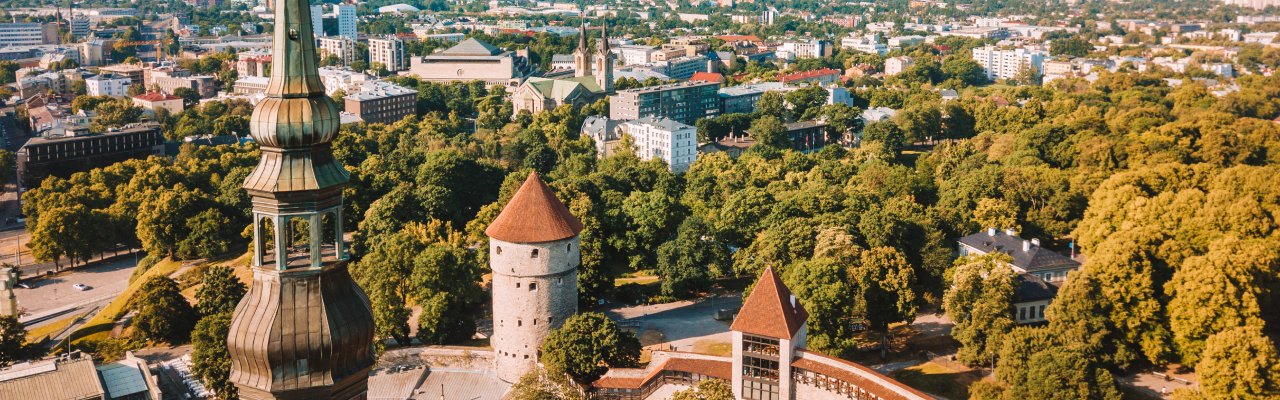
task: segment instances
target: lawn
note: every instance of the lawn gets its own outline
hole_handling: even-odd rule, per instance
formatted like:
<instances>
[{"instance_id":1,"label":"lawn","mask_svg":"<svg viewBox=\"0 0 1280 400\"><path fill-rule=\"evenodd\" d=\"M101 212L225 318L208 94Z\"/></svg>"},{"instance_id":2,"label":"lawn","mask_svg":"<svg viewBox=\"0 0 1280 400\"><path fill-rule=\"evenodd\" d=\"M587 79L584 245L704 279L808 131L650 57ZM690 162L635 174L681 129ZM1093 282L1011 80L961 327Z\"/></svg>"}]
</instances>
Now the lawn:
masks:
<instances>
[{"instance_id":1,"label":"lawn","mask_svg":"<svg viewBox=\"0 0 1280 400\"><path fill-rule=\"evenodd\" d=\"M126 311L125 307L134 294L150 276L168 276L182 267L182 262L165 259L157 263L135 280L118 296L110 303L104 307L82 327L74 332L73 344L89 340L102 340L108 338L115 322Z\"/></svg>"},{"instance_id":2,"label":"lawn","mask_svg":"<svg viewBox=\"0 0 1280 400\"><path fill-rule=\"evenodd\" d=\"M30 330L27 333L27 341L30 343L37 343L47 337L55 335L59 333L70 325L73 321L82 316L80 313L71 313L58 320Z\"/></svg>"},{"instance_id":3,"label":"lawn","mask_svg":"<svg viewBox=\"0 0 1280 400\"><path fill-rule=\"evenodd\" d=\"M922 364L894 372L892 377L909 386L928 393L955 400L969 399L968 386L979 379L979 376L971 372L959 372L932 362Z\"/></svg>"}]
</instances>

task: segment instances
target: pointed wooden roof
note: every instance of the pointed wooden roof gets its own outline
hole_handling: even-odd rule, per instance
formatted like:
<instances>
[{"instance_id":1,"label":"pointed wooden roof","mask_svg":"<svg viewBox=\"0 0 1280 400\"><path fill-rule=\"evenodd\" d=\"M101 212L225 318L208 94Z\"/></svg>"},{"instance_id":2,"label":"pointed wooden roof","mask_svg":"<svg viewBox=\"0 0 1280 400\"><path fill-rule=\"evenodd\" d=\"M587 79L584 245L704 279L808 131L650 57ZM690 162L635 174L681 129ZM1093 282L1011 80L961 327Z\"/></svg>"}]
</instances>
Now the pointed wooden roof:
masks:
<instances>
[{"instance_id":1,"label":"pointed wooden roof","mask_svg":"<svg viewBox=\"0 0 1280 400\"><path fill-rule=\"evenodd\" d=\"M808 314L798 300L792 303L792 293L770 267L765 269L731 326L731 330L779 339L792 339L807 319Z\"/></svg>"},{"instance_id":2,"label":"pointed wooden roof","mask_svg":"<svg viewBox=\"0 0 1280 400\"><path fill-rule=\"evenodd\" d=\"M539 177L536 172L532 172L507 204L484 232L491 238L514 243L532 243L556 241L576 236L583 228L582 224L555 195L551 189Z\"/></svg>"}]
</instances>

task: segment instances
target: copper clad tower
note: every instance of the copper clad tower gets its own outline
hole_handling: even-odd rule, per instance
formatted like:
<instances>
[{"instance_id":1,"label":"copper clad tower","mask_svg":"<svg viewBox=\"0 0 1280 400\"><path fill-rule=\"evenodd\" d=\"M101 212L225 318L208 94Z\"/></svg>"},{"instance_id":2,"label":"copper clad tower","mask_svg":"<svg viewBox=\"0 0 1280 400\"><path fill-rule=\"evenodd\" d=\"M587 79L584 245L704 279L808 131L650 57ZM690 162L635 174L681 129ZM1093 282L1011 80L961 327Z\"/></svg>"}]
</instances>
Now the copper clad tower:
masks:
<instances>
[{"instance_id":1,"label":"copper clad tower","mask_svg":"<svg viewBox=\"0 0 1280 400\"><path fill-rule=\"evenodd\" d=\"M260 163L243 184L253 202L253 281L249 291L236 308L227 342L232 361L230 377L242 399L365 399L369 371L374 362L372 346L374 327L369 300L348 274L346 250L342 238L342 191L349 177L332 155L330 144L339 127L339 110L325 92L317 73L317 56L308 0L275 0L274 63L265 98L255 108L251 121L251 134L262 150Z\"/></svg>"}]
</instances>

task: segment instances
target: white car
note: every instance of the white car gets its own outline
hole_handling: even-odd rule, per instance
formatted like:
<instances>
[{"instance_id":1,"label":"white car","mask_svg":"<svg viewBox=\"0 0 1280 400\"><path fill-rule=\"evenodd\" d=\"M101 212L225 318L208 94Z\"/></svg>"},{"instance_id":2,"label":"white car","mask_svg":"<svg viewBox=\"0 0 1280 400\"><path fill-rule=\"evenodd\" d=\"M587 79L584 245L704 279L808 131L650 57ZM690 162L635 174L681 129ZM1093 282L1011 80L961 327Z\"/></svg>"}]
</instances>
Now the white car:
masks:
<instances>
[{"instance_id":1,"label":"white car","mask_svg":"<svg viewBox=\"0 0 1280 400\"><path fill-rule=\"evenodd\" d=\"M87 290L91 289L91 287L81 283L73 284L73 288L80 291L87 291Z\"/></svg>"}]
</instances>

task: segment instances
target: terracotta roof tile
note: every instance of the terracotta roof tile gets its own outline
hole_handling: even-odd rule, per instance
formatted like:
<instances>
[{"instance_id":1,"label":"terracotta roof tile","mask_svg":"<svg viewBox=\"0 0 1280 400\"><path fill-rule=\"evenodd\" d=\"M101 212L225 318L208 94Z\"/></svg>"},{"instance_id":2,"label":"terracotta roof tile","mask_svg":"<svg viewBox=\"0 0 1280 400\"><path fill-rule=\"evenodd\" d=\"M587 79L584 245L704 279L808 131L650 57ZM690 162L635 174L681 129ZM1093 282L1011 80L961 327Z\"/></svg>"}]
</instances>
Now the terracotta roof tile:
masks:
<instances>
[{"instance_id":1,"label":"terracotta roof tile","mask_svg":"<svg viewBox=\"0 0 1280 400\"><path fill-rule=\"evenodd\" d=\"M887 400L910 400L931 399L931 396L910 387L860 364L812 352L805 352L802 357L792 362L793 367L829 376L856 386L872 394L877 398Z\"/></svg>"},{"instance_id":2,"label":"terracotta roof tile","mask_svg":"<svg viewBox=\"0 0 1280 400\"><path fill-rule=\"evenodd\" d=\"M827 75L836 75L841 74L839 70L828 68L799 72L779 76L777 81L786 83L805 80Z\"/></svg>"},{"instance_id":3,"label":"terracotta roof tile","mask_svg":"<svg viewBox=\"0 0 1280 400\"><path fill-rule=\"evenodd\" d=\"M724 83L725 79L723 75L719 73L709 72L696 72L688 79L691 81L700 81L718 83Z\"/></svg>"},{"instance_id":4,"label":"terracotta roof tile","mask_svg":"<svg viewBox=\"0 0 1280 400\"><path fill-rule=\"evenodd\" d=\"M637 389L659 377L663 371L671 371L688 372L728 380L732 379L732 363L728 361L697 358L673 354L656 366L642 372L631 369L615 369L591 384L597 388L610 388Z\"/></svg>"},{"instance_id":5,"label":"terracotta roof tile","mask_svg":"<svg viewBox=\"0 0 1280 400\"><path fill-rule=\"evenodd\" d=\"M516 193L484 232L491 238L516 243L534 243L560 240L576 236L583 228L582 223L570 213L566 206L558 200L552 190L535 173L531 173Z\"/></svg>"},{"instance_id":6,"label":"terracotta roof tile","mask_svg":"<svg viewBox=\"0 0 1280 400\"><path fill-rule=\"evenodd\" d=\"M753 290L744 302L744 305L731 326L730 330L782 339L792 339L809 317L803 306L797 301L792 305L792 294L777 276L771 268L766 268L757 282Z\"/></svg>"}]
</instances>

